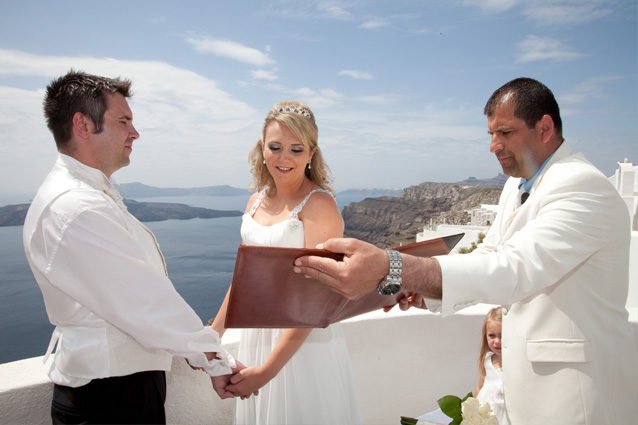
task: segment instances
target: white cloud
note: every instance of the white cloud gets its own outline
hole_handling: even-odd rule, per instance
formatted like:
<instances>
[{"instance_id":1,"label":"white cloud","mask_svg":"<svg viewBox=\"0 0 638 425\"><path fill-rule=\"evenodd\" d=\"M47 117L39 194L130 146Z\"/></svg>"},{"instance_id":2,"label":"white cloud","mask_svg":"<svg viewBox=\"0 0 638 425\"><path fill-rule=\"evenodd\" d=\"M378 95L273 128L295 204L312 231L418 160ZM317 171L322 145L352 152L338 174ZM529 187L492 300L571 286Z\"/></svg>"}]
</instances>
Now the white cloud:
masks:
<instances>
[{"instance_id":1,"label":"white cloud","mask_svg":"<svg viewBox=\"0 0 638 425\"><path fill-rule=\"evenodd\" d=\"M335 1L319 1L316 6L319 13L325 16L334 19L345 20L351 18L351 14L343 7L343 2Z\"/></svg>"},{"instance_id":2,"label":"white cloud","mask_svg":"<svg viewBox=\"0 0 638 425\"><path fill-rule=\"evenodd\" d=\"M4 50L0 49L0 75L21 76L19 75L40 76L54 76L68 71L69 65L65 64L64 60L60 61L52 60L48 57L35 55L18 51Z\"/></svg>"},{"instance_id":3,"label":"white cloud","mask_svg":"<svg viewBox=\"0 0 638 425\"><path fill-rule=\"evenodd\" d=\"M374 18L368 20L360 25L359 27L365 29L377 29L389 26L389 22L383 19L378 18Z\"/></svg>"},{"instance_id":4,"label":"white cloud","mask_svg":"<svg viewBox=\"0 0 638 425\"><path fill-rule=\"evenodd\" d=\"M592 99L600 99L604 97L603 89L594 81L585 81L574 86L569 90L557 97L561 105L570 106L577 106Z\"/></svg>"},{"instance_id":5,"label":"white cloud","mask_svg":"<svg viewBox=\"0 0 638 425\"><path fill-rule=\"evenodd\" d=\"M520 2L520 0L463 0L463 4L468 6L472 6L491 11L502 11L507 10L511 8Z\"/></svg>"},{"instance_id":6,"label":"white cloud","mask_svg":"<svg viewBox=\"0 0 638 425\"><path fill-rule=\"evenodd\" d=\"M21 192L28 188L37 188L48 172L52 165L56 154L55 144L46 126L42 111L43 90L27 90L4 86L0 86L0 191L12 191Z\"/></svg>"},{"instance_id":7,"label":"white cloud","mask_svg":"<svg viewBox=\"0 0 638 425\"><path fill-rule=\"evenodd\" d=\"M518 51L517 56L517 62L521 63L545 60L564 61L569 61L579 59L585 55L571 50L570 47L557 40L547 37L543 37L530 35L525 39L517 44Z\"/></svg>"},{"instance_id":8,"label":"white cloud","mask_svg":"<svg viewBox=\"0 0 638 425\"><path fill-rule=\"evenodd\" d=\"M382 94L380 95L371 95L355 97L353 101L366 104L373 105L389 105L397 103L397 96L390 94Z\"/></svg>"},{"instance_id":9,"label":"white cloud","mask_svg":"<svg viewBox=\"0 0 638 425\"><path fill-rule=\"evenodd\" d=\"M520 0L462 0L464 5L476 7L491 12L503 12L514 8L519 5L523 8L522 13L525 17L539 25L544 26L550 26L561 25L559 26L585 24L602 18L612 13L612 6L615 1L605 0L528 0L524 2Z\"/></svg>"},{"instance_id":10,"label":"white cloud","mask_svg":"<svg viewBox=\"0 0 638 425\"><path fill-rule=\"evenodd\" d=\"M336 107L341 106L346 97L345 95L332 89L313 90L309 88L301 88L294 91L295 96L308 105L312 110L318 109Z\"/></svg>"},{"instance_id":11,"label":"white cloud","mask_svg":"<svg viewBox=\"0 0 638 425\"><path fill-rule=\"evenodd\" d=\"M449 105L435 104L427 105L415 110L399 111L393 108L391 112L384 108L379 112L371 115L369 110L356 107L341 109L326 109L317 113L320 136L320 146L334 175L336 188L377 187L382 179L373 178L382 170L393 167L402 171L393 175L392 184L399 188L426 181L457 181L470 175L480 178L492 177L501 170L489 150L489 142L483 117L472 108L454 105ZM347 187L342 185L347 175Z\"/></svg>"},{"instance_id":12,"label":"white cloud","mask_svg":"<svg viewBox=\"0 0 638 425\"><path fill-rule=\"evenodd\" d=\"M375 78L370 74L366 72L350 70L343 70L338 73L338 75L343 75L351 77L355 79L371 80Z\"/></svg>"},{"instance_id":13,"label":"white cloud","mask_svg":"<svg viewBox=\"0 0 638 425\"><path fill-rule=\"evenodd\" d=\"M348 21L353 19L352 13L347 10L353 6L352 2L345 2L342 0L316 0L312 1L302 0L275 0L277 1L262 2L263 12L267 10L267 14L275 19L281 18L299 20L313 20L317 18L339 21Z\"/></svg>"},{"instance_id":14,"label":"white cloud","mask_svg":"<svg viewBox=\"0 0 638 425\"><path fill-rule=\"evenodd\" d=\"M213 38L206 35L201 37L187 37L186 41L194 47L197 52L204 53L211 53L215 55L228 58L253 65L258 66L265 66L275 64L274 60L270 58L268 54L253 48L245 46L240 43L232 41ZM268 52L271 49L267 47Z\"/></svg>"},{"instance_id":15,"label":"white cloud","mask_svg":"<svg viewBox=\"0 0 638 425\"><path fill-rule=\"evenodd\" d=\"M530 19L543 26L550 26L559 25L561 26L583 24L597 20L610 14L612 9L601 7L609 2L602 2L599 0L575 0L553 1L541 0L529 5L525 8L524 14Z\"/></svg>"},{"instance_id":16,"label":"white cloud","mask_svg":"<svg viewBox=\"0 0 638 425\"><path fill-rule=\"evenodd\" d=\"M261 69L259 70L253 70L251 71L251 75L253 80L257 80L274 81L278 79L278 77L276 73L276 71L269 71Z\"/></svg>"},{"instance_id":17,"label":"white cloud","mask_svg":"<svg viewBox=\"0 0 638 425\"><path fill-rule=\"evenodd\" d=\"M201 185L228 184L245 187L249 179L246 157L259 130L252 127L263 118L254 108L218 88L216 82L191 71L161 62L120 60L108 58L41 56L0 49L0 75L11 76L13 80L25 77L42 76L50 80L64 74L71 68L109 77L121 76L132 80L135 96L130 100L135 125L142 137L135 143L131 166L118 171L115 176L121 182L139 181L164 187L192 185L192 181L200 181ZM0 187L16 181L4 189L14 190L10 186L32 185L34 176L39 182L52 165L51 158L55 156L55 145L45 126L41 106L44 86L33 92L10 87L0 89L0 115L11 119L0 119L0 138L4 155L0 155Z\"/></svg>"},{"instance_id":18,"label":"white cloud","mask_svg":"<svg viewBox=\"0 0 638 425\"><path fill-rule=\"evenodd\" d=\"M600 100L607 99L611 96L607 91L606 85L616 82L623 78L611 75L609 76L598 76L578 83L574 85L568 90L561 93L556 96L558 101L561 106L561 113L563 110L563 104L566 108L575 108L573 110L580 107L593 100ZM594 102L596 105L598 102Z\"/></svg>"}]
</instances>

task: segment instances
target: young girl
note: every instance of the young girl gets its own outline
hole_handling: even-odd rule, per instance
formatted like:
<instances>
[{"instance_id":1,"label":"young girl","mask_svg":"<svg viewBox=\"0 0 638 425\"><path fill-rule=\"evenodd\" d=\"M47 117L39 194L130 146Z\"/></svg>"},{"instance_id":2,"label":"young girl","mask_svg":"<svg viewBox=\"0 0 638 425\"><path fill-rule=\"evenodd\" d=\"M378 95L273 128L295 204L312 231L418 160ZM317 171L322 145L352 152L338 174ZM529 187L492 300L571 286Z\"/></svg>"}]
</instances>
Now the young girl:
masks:
<instances>
[{"instance_id":1,"label":"young girl","mask_svg":"<svg viewBox=\"0 0 638 425\"><path fill-rule=\"evenodd\" d=\"M499 425L510 425L507 417L504 398L502 374L501 338L502 316L502 307L497 307L490 310L486 316L482 330L482 343L478 362L480 378L476 389L474 393L476 398L481 401L489 403L498 420Z\"/></svg>"}]
</instances>

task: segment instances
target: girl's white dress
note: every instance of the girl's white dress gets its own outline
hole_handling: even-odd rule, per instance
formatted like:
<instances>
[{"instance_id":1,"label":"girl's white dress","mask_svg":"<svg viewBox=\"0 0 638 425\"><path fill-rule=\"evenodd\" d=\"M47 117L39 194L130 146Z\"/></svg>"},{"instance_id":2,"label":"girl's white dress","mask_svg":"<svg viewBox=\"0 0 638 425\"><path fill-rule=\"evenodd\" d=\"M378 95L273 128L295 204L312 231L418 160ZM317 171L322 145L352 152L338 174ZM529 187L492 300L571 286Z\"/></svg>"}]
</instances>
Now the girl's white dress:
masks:
<instances>
[{"instance_id":1,"label":"girl's white dress","mask_svg":"<svg viewBox=\"0 0 638 425\"><path fill-rule=\"evenodd\" d=\"M259 390L259 395L243 400L236 398L234 424L278 425L283 424L361 424L361 417L353 379L349 354L340 322L323 329L313 329L306 340L273 380ZM315 190L309 193L302 203L293 210L289 219L271 226L263 226L254 221L253 216L264 196L263 190L258 200L249 212L243 215L241 230L242 241L246 245L285 247L304 247L304 225L298 218L299 213ZM256 366L264 363L283 334L284 329L242 329L237 359L247 366Z\"/></svg>"},{"instance_id":2,"label":"girl's white dress","mask_svg":"<svg viewBox=\"0 0 638 425\"><path fill-rule=\"evenodd\" d=\"M484 365L486 373L485 379L483 385L476 398L480 401L487 401L490 405L498 420L499 425L509 425L509 422L507 418L505 406L502 368L496 369L492 363L492 358L493 352L488 352L485 357L484 361Z\"/></svg>"}]
</instances>

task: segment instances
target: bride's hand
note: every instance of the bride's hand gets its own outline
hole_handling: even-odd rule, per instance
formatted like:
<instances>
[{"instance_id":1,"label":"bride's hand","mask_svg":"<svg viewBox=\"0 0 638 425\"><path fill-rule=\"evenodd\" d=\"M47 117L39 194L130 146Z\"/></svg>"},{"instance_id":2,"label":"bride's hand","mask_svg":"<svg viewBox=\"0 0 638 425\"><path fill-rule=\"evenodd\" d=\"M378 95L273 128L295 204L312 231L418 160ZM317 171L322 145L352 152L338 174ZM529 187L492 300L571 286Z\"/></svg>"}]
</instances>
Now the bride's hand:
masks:
<instances>
[{"instance_id":1,"label":"bride's hand","mask_svg":"<svg viewBox=\"0 0 638 425\"><path fill-rule=\"evenodd\" d=\"M265 385L272 379L267 372L262 366L253 366L241 370L230 378L230 385L228 385L227 389L243 399L250 397L251 394L258 395L259 391L258 390Z\"/></svg>"}]
</instances>

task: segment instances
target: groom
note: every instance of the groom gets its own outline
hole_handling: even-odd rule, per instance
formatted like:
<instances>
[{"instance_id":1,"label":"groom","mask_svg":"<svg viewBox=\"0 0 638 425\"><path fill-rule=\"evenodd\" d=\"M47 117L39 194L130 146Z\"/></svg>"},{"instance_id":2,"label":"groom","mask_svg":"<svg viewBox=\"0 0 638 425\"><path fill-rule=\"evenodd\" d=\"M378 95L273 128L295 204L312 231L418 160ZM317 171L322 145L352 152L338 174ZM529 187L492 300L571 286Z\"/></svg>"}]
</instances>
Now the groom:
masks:
<instances>
[{"instance_id":1,"label":"groom","mask_svg":"<svg viewBox=\"0 0 638 425\"><path fill-rule=\"evenodd\" d=\"M57 161L33 200L24 224L23 237L26 256L43 295L49 319L56 326L45 360L57 346L48 374L54 385L51 413L53 423L165 423L166 371L170 370L173 355L184 357L192 367L204 370L212 377L213 386L221 398L233 397L226 389L230 375L242 369L221 345L217 332L205 325L175 290L167 275L164 259L153 234L128 212L110 178L115 171L129 164L134 142L139 138L127 100L130 96L130 81L108 78L72 71L51 83L47 88L44 104L45 116L59 151Z\"/></svg>"}]
</instances>

